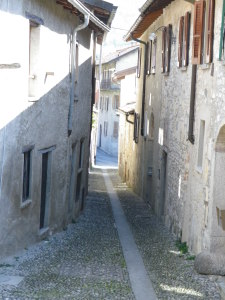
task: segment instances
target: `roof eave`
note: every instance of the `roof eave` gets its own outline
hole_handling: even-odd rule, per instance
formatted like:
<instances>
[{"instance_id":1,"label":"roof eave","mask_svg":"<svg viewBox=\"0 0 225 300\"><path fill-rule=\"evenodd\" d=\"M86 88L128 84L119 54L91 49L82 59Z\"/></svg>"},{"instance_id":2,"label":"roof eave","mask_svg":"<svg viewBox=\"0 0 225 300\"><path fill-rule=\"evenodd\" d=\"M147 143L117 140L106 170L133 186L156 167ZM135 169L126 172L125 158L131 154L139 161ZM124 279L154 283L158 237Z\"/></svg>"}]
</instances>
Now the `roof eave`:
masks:
<instances>
[{"instance_id":1,"label":"roof eave","mask_svg":"<svg viewBox=\"0 0 225 300\"><path fill-rule=\"evenodd\" d=\"M88 15L90 19L90 21L94 23L97 27L105 32L109 32L110 30L109 26L108 26L98 19L87 7L78 0L66 0L71 4L84 15Z\"/></svg>"}]
</instances>

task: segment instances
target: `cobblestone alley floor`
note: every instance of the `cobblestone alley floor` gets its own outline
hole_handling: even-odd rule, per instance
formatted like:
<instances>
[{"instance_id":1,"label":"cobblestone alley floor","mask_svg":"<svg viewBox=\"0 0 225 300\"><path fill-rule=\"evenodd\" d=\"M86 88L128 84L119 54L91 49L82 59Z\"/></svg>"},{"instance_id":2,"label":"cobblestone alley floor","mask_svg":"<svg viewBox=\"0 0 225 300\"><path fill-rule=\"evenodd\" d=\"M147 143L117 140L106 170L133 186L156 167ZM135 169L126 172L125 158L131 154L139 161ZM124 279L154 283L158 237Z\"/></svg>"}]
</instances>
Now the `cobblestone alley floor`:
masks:
<instances>
[{"instance_id":1,"label":"cobblestone alley floor","mask_svg":"<svg viewBox=\"0 0 225 300\"><path fill-rule=\"evenodd\" d=\"M131 286L128 273L113 216L110 201L106 189L101 169L95 169L90 173L89 194L84 212L75 224L71 224L64 232L55 235L37 245L25 249L22 253L0 262L0 299L135 299ZM202 276L197 274L193 267L193 260L189 260L190 256L181 256L175 245L175 240L165 227L159 222L145 203L133 193L120 181L116 170L110 170L110 177L119 198L139 250L142 256L147 272L159 299L221 299L216 284L217 276Z\"/></svg>"}]
</instances>

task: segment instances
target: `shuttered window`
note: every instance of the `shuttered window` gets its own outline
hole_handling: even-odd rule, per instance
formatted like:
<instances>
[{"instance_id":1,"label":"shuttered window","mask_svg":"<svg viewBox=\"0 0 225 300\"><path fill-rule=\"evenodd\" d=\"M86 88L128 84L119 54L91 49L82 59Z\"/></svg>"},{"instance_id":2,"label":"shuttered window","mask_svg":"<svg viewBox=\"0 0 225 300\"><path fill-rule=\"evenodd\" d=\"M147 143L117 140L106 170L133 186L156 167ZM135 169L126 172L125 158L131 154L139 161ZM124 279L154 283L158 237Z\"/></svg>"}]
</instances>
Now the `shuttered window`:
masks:
<instances>
[{"instance_id":1,"label":"shuttered window","mask_svg":"<svg viewBox=\"0 0 225 300\"><path fill-rule=\"evenodd\" d=\"M192 57L192 64L201 64L202 62L202 58L203 38L203 27L204 15L205 5L205 1L202 0L200 1L195 2L194 12L194 16L193 35L193 41L192 52L193 50Z\"/></svg>"},{"instance_id":2,"label":"shuttered window","mask_svg":"<svg viewBox=\"0 0 225 300\"><path fill-rule=\"evenodd\" d=\"M163 29L162 34L162 73L169 73L170 69L170 65L171 49L171 41L172 29L172 25L169 25Z\"/></svg>"},{"instance_id":3,"label":"shuttered window","mask_svg":"<svg viewBox=\"0 0 225 300\"><path fill-rule=\"evenodd\" d=\"M209 0L208 14L208 18L207 35L207 40L206 57L206 61L207 63L211 63L212 62L213 50L213 40L214 22L214 18L215 4L215 0Z\"/></svg>"},{"instance_id":4,"label":"shuttered window","mask_svg":"<svg viewBox=\"0 0 225 300\"><path fill-rule=\"evenodd\" d=\"M152 41L149 41L148 44L148 48L147 46L148 51L147 60L147 75L150 75L151 73L151 67L152 51Z\"/></svg>"},{"instance_id":5,"label":"shuttered window","mask_svg":"<svg viewBox=\"0 0 225 300\"><path fill-rule=\"evenodd\" d=\"M155 40L157 39L153 40L152 45L152 50L151 65L151 74L155 74L156 72L156 58L157 44L157 40Z\"/></svg>"},{"instance_id":6,"label":"shuttered window","mask_svg":"<svg viewBox=\"0 0 225 300\"><path fill-rule=\"evenodd\" d=\"M188 11L185 15L180 18L179 31L178 51L178 67L185 67L188 65L189 61L189 45L190 27L190 14Z\"/></svg>"},{"instance_id":7,"label":"shuttered window","mask_svg":"<svg viewBox=\"0 0 225 300\"><path fill-rule=\"evenodd\" d=\"M162 70L161 68L163 74L165 71L165 60L166 44L166 29L165 27L162 31Z\"/></svg>"},{"instance_id":8,"label":"shuttered window","mask_svg":"<svg viewBox=\"0 0 225 300\"><path fill-rule=\"evenodd\" d=\"M141 62L142 48L139 48L138 51L138 55L137 70L137 77L140 78L141 72Z\"/></svg>"},{"instance_id":9,"label":"shuttered window","mask_svg":"<svg viewBox=\"0 0 225 300\"><path fill-rule=\"evenodd\" d=\"M191 15L190 12L186 12L184 19L184 34L183 51L183 65L184 67L188 65L189 61L189 49L190 31L190 19Z\"/></svg>"},{"instance_id":10,"label":"shuttered window","mask_svg":"<svg viewBox=\"0 0 225 300\"><path fill-rule=\"evenodd\" d=\"M214 23L215 0L207 0L207 6L204 0L199 1L195 2L194 14L193 37L193 44L192 63L194 64L211 63L213 56L213 45ZM206 10L207 7L207 12Z\"/></svg>"},{"instance_id":11,"label":"shuttered window","mask_svg":"<svg viewBox=\"0 0 225 300\"><path fill-rule=\"evenodd\" d=\"M178 67L182 67L182 60L183 44L183 35L184 23L184 19L183 15L180 19L179 28L179 35L178 50Z\"/></svg>"}]
</instances>

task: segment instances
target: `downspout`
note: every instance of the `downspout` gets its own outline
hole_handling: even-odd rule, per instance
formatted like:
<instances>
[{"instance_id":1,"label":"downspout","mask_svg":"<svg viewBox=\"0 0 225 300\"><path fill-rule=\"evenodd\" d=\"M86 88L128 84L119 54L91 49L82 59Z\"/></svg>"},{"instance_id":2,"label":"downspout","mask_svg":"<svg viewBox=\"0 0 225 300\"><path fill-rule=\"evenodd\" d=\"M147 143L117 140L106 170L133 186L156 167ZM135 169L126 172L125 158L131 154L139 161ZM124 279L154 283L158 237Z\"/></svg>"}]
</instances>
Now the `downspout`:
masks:
<instances>
[{"instance_id":1,"label":"downspout","mask_svg":"<svg viewBox=\"0 0 225 300\"><path fill-rule=\"evenodd\" d=\"M75 86L75 81L76 61L76 46L77 36L77 32L82 30L86 28L88 26L89 22L89 14L84 14L84 23L79 25L78 26L74 28L72 36L72 44L71 63L71 75L70 94L70 101L68 119L68 136L70 136L72 132L73 115L74 107Z\"/></svg>"},{"instance_id":2,"label":"downspout","mask_svg":"<svg viewBox=\"0 0 225 300\"><path fill-rule=\"evenodd\" d=\"M139 39L133 37L133 34L131 34L131 36L132 40L133 40L144 45L144 51L145 49L144 58L144 66L143 83L142 100L141 117L141 136L144 136L144 127L145 109L145 95L146 83L146 79L147 61L147 52L148 44L145 42Z\"/></svg>"},{"instance_id":3,"label":"downspout","mask_svg":"<svg viewBox=\"0 0 225 300\"><path fill-rule=\"evenodd\" d=\"M194 137L194 130L195 112L195 107L196 89L196 83L197 69L197 65L192 65L192 69L191 86L190 101L190 105L189 122L188 139L193 145L195 140Z\"/></svg>"}]
</instances>

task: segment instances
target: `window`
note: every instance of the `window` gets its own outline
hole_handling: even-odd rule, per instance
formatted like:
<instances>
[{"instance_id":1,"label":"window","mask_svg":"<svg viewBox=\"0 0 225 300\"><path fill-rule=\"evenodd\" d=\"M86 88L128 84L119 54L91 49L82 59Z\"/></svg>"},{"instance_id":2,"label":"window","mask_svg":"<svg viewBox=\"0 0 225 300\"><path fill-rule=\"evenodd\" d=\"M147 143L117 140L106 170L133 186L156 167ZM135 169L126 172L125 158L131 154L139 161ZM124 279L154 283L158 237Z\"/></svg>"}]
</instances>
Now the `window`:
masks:
<instances>
[{"instance_id":1,"label":"window","mask_svg":"<svg viewBox=\"0 0 225 300\"><path fill-rule=\"evenodd\" d=\"M108 122L105 121L104 124L104 136L107 136L108 126Z\"/></svg>"},{"instance_id":2,"label":"window","mask_svg":"<svg viewBox=\"0 0 225 300\"><path fill-rule=\"evenodd\" d=\"M221 30L220 43L219 56L219 60L225 60L225 22L224 24L225 18L225 0L223 2L222 18L221 23Z\"/></svg>"},{"instance_id":3,"label":"window","mask_svg":"<svg viewBox=\"0 0 225 300\"><path fill-rule=\"evenodd\" d=\"M147 61L147 75L150 75L151 73L151 67L152 51L152 43L153 45L152 41L149 41L148 43L147 50L148 48Z\"/></svg>"},{"instance_id":4,"label":"window","mask_svg":"<svg viewBox=\"0 0 225 300\"><path fill-rule=\"evenodd\" d=\"M100 109L103 110L103 104L104 100L102 96L100 98Z\"/></svg>"},{"instance_id":5,"label":"window","mask_svg":"<svg viewBox=\"0 0 225 300\"><path fill-rule=\"evenodd\" d=\"M147 75L154 74L155 74L156 70L156 49L157 41L156 36L154 39L149 41L148 44L147 51Z\"/></svg>"},{"instance_id":6,"label":"window","mask_svg":"<svg viewBox=\"0 0 225 300\"><path fill-rule=\"evenodd\" d=\"M28 150L23 153L24 157L23 175L23 189L22 202L24 202L29 199L31 198L31 182L32 164L32 149Z\"/></svg>"},{"instance_id":7,"label":"window","mask_svg":"<svg viewBox=\"0 0 225 300\"><path fill-rule=\"evenodd\" d=\"M169 73L170 69L170 65L171 47L171 41L172 25L169 25L163 29L162 32L162 73Z\"/></svg>"},{"instance_id":8,"label":"window","mask_svg":"<svg viewBox=\"0 0 225 300\"><path fill-rule=\"evenodd\" d=\"M193 37L193 45L192 64L196 64L211 63L213 56L213 38L214 24L214 20L215 0L209 0L205 1L201 0L196 2L195 1L194 14Z\"/></svg>"},{"instance_id":9,"label":"window","mask_svg":"<svg viewBox=\"0 0 225 300\"><path fill-rule=\"evenodd\" d=\"M139 131L139 127L140 117L138 113L135 113L134 116L134 133L133 140L136 142L134 143L138 143Z\"/></svg>"},{"instance_id":10,"label":"window","mask_svg":"<svg viewBox=\"0 0 225 300\"><path fill-rule=\"evenodd\" d=\"M138 50L138 54L137 69L137 78L140 78L141 72L141 62L142 48L139 48Z\"/></svg>"},{"instance_id":11,"label":"window","mask_svg":"<svg viewBox=\"0 0 225 300\"><path fill-rule=\"evenodd\" d=\"M116 121L114 121L113 135L114 138L118 138L118 127L119 123Z\"/></svg>"},{"instance_id":12,"label":"window","mask_svg":"<svg viewBox=\"0 0 225 300\"><path fill-rule=\"evenodd\" d=\"M119 95L114 95L113 102L113 109L118 109L120 104L120 100Z\"/></svg>"},{"instance_id":13,"label":"window","mask_svg":"<svg viewBox=\"0 0 225 300\"><path fill-rule=\"evenodd\" d=\"M179 29L179 33L178 52L178 67L185 67L188 65L189 61L189 45L190 27L190 14L188 11L185 15L180 18Z\"/></svg>"},{"instance_id":14,"label":"window","mask_svg":"<svg viewBox=\"0 0 225 300\"><path fill-rule=\"evenodd\" d=\"M40 229L47 228L49 223L50 210L51 204L50 206L51 186L51 173L52 155L52 151L45 150L42 154L42 168L41 189L41 197L40 218Z\"/></svg>"},{"instance_id":15,"label":"window","mask_svg":"<svg viewBox=\"0 0 225 300\"><path fill-rule=\"evenodd\" d=\"M83 164L84 154L84 140L81 140L80 142L80 146L79 161L79 168L83 168Z\"/></svg>"},{"instance_id":16,"label":"window","mask_svg":"<svg viewBox=\"0 0 225 300\"><path fill-rule=\"evenodd\" d=\"M109 103L109 97L105 97L105 110L108 111Z\"/></svg>"},{"instance_id":17,"label":"window","mask_svg":"<svg viewBox=\"0 0 225 300\"><path fill-rule=\"evenodd\" d=\"M154 138L154 115L152 112L151 114L149 128L149 138L152 139Z\"/></svg>"},{"instance_id":18,"label":"window","mask_svg":"<svg viewBox=\"0 0 225 300\"><path fill-rule=\"evenodd\" d=\"M205 128L205 121L203 120L200 121L199 139L198 152L198 156L197 167L200 169L202 169L203 161L204 142Z\"/></svg>"}]
</instances>

